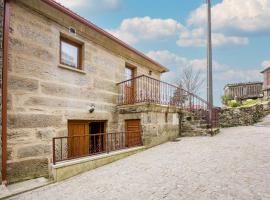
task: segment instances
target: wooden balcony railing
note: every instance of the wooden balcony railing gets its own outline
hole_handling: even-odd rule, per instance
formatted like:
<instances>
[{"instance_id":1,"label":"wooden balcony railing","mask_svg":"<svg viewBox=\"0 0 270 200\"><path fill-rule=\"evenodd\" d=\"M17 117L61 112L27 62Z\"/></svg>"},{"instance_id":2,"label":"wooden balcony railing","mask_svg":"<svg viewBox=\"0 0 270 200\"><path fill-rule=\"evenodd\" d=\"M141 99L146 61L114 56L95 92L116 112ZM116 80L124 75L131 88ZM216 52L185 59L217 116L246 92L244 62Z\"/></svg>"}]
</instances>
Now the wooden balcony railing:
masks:
<instances>
[{"instance_id":1,"label":"wooden balcony railing","mask_svg":"<svg viewBox=\"0 0 270 200\"><path fill-rule=\"evenodd\" d=\"M204 120L212 127L218 125L218 110L213 109L212 114L212 121L209 120L209 107L207 101L196 95L184 89L162 81L149 77L145 75L141 75L132 79L121 82L117 84L119 92L118 101L118 105L129 105L141 103L151 104L155 104L169 106L174 106L180 108L189 112L193 112L195 117L200 120Z\"/></svg>"}]
</instances>

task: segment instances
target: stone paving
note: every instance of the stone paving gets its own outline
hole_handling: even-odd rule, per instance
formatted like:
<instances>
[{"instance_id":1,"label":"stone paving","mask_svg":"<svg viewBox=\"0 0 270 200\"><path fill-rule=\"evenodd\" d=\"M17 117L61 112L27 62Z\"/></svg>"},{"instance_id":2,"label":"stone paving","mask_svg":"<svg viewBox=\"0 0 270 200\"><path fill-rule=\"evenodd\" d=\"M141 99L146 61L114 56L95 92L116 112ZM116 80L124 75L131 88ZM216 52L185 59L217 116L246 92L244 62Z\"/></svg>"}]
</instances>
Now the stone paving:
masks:
<instances>
[{"instance_id":1,"label":"stone paving","mask_svg":"<svg viewBox=\"0 0 270 200\"><path fill-rule=\"evenodd\" d=\"M228 200L232 199L241 200L270 200L270 116L259 126L242 127L223 129L220 134L214 137L205 137L183 138L178 142L170 142L97 169L88 172L59 183L54 184L26 193L16 196L10 199L29 200L58 200L62 199L79 200L108 200L112 199L119 200L156 200L160 199L175 200L183 199L192 200Z\"/></svg>"}]
</instances>

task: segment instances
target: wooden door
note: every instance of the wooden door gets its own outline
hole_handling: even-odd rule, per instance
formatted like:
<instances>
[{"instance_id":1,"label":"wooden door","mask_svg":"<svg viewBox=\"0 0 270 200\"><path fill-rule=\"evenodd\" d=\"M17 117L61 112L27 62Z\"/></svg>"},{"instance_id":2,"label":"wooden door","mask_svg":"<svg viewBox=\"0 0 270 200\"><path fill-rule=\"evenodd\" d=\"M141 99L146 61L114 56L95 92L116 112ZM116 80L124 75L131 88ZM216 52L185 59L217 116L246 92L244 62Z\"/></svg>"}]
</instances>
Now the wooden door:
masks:
<instances>
[{"instance_id":1,"label":"wooden door","mask_svg":"<svg viewBox=\"0 0 270 200\"><path fill-rule=\"evenodd\" d=\"M125 69L125 80L127 80L127 82L125 82L124 91L124 103L127 104L133 104L134 102L134 91L135 93L134 86L134 69L127 67Z\"/></svg>"},{"instance_id":2,"label":"wooden door","mask_svg":"<svg viewBox=\"0 0 270 200\"><path fill-rule=\"evenodd\" d=\"M125 100L124 98L125 104L133 104L134 102L134 86L133 81L129 81L131 82L125 84L125 92L124 90L125 94Z\"/></svg>"},{"instance_id":3,"label":"wooden door","mask_svg":"<svg viewBox=\"0 0 270 200\"><path fill-rule=\"evenodd\" d=\"M142 144L141 139L141 133L140 124L140 120L136 119L134 120L126 120L125 125L125 143L126 147L129 147L138 146Z\"/></svg>"},{"instance_id":4,"label":"wooden door","mask_svg":"<svg viewBox=\"0 0 270 200\"><path fill-rule=\"evenodd\" d=\"M68 158L77 157L85 156L89 154L89 122L85 121L69 121L68 124L68 137L69 135L68 142Z\"/></svg>"}]
</instances>

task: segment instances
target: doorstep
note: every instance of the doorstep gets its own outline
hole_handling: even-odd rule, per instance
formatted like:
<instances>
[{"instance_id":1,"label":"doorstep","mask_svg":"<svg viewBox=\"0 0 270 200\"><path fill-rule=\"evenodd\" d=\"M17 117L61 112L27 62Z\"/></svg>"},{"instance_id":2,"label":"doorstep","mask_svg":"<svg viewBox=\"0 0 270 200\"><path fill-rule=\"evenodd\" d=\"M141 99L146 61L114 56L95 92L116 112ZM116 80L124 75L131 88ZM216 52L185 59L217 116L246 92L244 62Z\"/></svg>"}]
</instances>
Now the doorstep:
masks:
<instances>
[{"instance_id":1,"label":"doorstep","mask_svg":"<svg viewBox=\"0 0 270 200\"><path fill-rule=\"evenodd\" d=\"M10 197L16 195L42 187L47 185L53 183L52 181L46 178L42 177L40 178L38 178L25 181L5 186L6 185L1 185L0 188L0 199L2 199Z\"/></svg>"},{"instance_id":2,"label":"doorstep","mask_svg":"<svg viewBox=\"0 0 270 200\"><path fill-rule=\"evenodd\" d=\"M138 147L137 147L121 150L116 151L93 156L86 157L72 160L60 162L54 165L52 163L51 167L54 180L58 182L79 174L99 167L110 163L115 161L140 152L146 149L146 147L142 146Z\"/></svg>"}]
</instances>

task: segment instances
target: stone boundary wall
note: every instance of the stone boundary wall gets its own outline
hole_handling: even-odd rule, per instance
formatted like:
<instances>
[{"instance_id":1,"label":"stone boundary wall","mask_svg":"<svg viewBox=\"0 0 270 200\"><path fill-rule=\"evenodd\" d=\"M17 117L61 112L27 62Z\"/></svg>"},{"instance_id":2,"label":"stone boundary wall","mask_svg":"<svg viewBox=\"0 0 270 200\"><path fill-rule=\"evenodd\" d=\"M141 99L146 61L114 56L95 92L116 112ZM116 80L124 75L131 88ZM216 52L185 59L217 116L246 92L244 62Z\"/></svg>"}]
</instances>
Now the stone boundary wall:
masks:
<instances>
[{"instance_id":1,"label":"stone boundary wall","mask_svg":"<svg viewBox=\"0 0 270 200\"><path fill-rule=\"evenodd\" d=\"M221 127L226 127L245 126L252 125L258 122L264 117L269 114L270 114L270 101L268 102L248 107L232 108L225 108L221 110L220 117L220 123Z\"/></svg>"}]
</instances>

